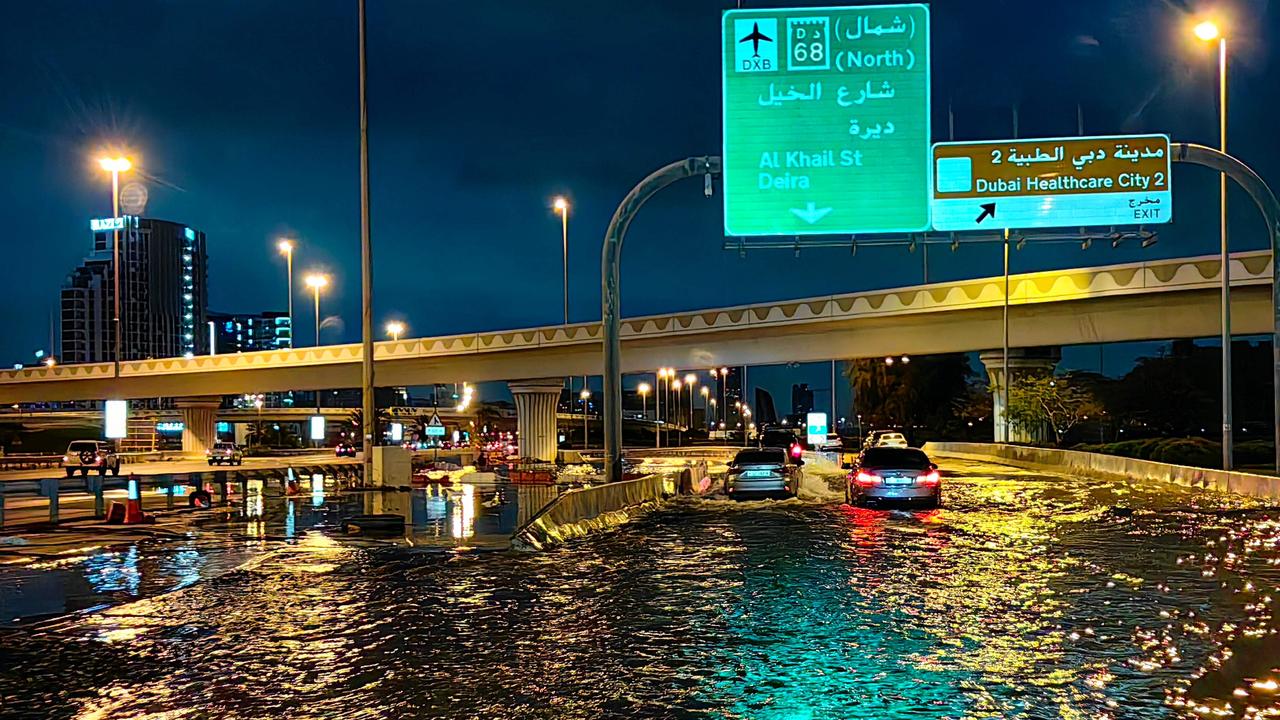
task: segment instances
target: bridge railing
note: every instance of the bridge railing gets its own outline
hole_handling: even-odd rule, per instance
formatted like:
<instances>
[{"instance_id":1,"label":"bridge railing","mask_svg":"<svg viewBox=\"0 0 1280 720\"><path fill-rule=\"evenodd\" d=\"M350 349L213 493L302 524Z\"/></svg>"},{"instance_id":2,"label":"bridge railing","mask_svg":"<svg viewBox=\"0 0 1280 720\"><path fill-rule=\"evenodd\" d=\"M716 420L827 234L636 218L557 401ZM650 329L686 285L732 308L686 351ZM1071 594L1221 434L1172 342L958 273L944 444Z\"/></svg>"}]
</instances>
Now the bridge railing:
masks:
<instances>
[{"instance_id":1,"label":"bridge railing","mask_svg":"<svg viewBox=\"0 0 1280 720\"><path fill-rule=\"evenodd\" d=\"M46 478L35 480L18 480L0 481L0 528L6 527L6 499L43 497L48 499L48 524L58 524L61 520L61 501L64 496L79 495L92 496L94 503L93 512L76 519L100 519L105 517L106 491L127 490L131 480L137 482L139 492L164 493L165 509L175 510L178 497L189 497L195 490L207 490L222 505L228 505L232 487L237 489L242 500L246 496L249 481L278 484L282 493L290 476L302 483L317 473L339 480L358 480L363 473L360 463L333 462L285 467L261 468L246 467L144 476L114 476L96 475ZM21 524L37 524L36 520Z\"/></svg>"}]
</instances>

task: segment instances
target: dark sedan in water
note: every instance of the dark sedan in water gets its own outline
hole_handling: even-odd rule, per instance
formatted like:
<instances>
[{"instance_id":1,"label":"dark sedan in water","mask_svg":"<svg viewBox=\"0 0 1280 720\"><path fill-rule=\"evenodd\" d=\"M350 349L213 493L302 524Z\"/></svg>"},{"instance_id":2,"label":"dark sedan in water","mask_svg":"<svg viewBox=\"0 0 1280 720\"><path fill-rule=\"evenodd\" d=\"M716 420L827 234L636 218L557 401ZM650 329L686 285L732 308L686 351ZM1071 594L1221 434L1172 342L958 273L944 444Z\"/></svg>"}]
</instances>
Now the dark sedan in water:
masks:
<instances>
[{"instance_id":1,"label":"dark sedan in water","mask_svg":"<svg viewBox=\"0 0 1280 720\"><path fill-rule=\"evenodd\" d=\"M942 485L937 465L933 463L923 451L915 448L893 447L871 447L863 452L854 471L849 474L846 486L846 501L852 504L864 504L868 502L897 501L921 503L936 508L941 502Z\"/></svg>"}]
</instances>

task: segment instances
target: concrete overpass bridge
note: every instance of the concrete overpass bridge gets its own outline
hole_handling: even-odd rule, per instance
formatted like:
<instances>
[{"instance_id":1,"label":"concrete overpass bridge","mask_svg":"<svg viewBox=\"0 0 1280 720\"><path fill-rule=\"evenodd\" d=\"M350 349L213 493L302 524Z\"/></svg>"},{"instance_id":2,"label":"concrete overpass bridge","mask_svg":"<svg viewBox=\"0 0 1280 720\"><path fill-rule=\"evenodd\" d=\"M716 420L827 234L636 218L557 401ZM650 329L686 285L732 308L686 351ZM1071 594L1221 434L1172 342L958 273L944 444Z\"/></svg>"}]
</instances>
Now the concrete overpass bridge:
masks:
<instances>
[{"instance_id":1,"label":"concrete overpass bridge","mask_svg":"<svg viewBox=\"0 0 1280 720\"><path fill-rule=\"evenodd\" d=\"M1001 346L1004 278L994 277L634 318L622 321L623 373L651 372L658 366L699 367L769 364L892 355L974 351ZM1010 280L1010 338L1013 348L1206 336L1219 332L1219 260L1217 255L1011 275ZM53 401L163 397L202 398L233 394L359 386L362 365L359 344L223 355L124 362L115 378L112 364L63 365L0 371L0 404ZM554 447L554 401L564 375L600 374L602 364L600 324L585 323L381 342L375 346L377 381L385 387L549 377L553 380L512 382L522 430L522 448L545 457L547 443ZM1272 330L1271 253L1237 253L1232 257L1233 327L1237 334L1267 334ZM542 417L537 430L526 422L530 413ZM187 405L210 410L207 401Z\"/></svg>"}]
</instances>

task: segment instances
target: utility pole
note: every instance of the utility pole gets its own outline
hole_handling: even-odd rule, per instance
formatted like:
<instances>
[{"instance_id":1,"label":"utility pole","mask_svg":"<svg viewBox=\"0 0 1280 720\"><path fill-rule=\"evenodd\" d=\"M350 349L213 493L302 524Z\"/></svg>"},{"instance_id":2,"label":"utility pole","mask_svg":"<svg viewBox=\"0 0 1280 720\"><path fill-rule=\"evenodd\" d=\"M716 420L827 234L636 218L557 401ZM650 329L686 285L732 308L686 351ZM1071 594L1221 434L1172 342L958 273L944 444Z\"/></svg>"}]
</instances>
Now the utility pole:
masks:
<instances>
[{"instance_id":1,"label":"utility pole","mask_svg":"<svg viewBox=\"0 0 1280 720\"><path fill-rule=\"evenodd\" d=\"M360 153L361 243L362 295L362 378L363 450L363 481L367 484L372 481L372 450L377 431L376 401L374 389L374 358L372 301L373 291L369 179L367 91L366 0L358 0Z\"/></svg>"}]
</instances>

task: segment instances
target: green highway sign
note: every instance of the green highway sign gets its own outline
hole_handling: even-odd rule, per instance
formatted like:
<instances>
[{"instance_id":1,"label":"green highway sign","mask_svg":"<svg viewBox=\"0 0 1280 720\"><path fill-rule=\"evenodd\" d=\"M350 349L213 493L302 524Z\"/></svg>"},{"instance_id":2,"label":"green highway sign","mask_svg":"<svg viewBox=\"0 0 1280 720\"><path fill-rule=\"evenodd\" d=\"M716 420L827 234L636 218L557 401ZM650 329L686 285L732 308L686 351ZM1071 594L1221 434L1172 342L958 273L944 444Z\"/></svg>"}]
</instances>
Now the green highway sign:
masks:
<instances>
[{"instance_id":1,"label":"green highway sign","mask_svg":"<svg viewBox=\"0 0 1280 720\"><path fill-rule=\"evenodd\" d=\"M844 7L728 10L723 17L723 168L726 235L739 236L920 232L930 229L930 93L929 8L923 4Z\"/></svg>"}]
</instances>

